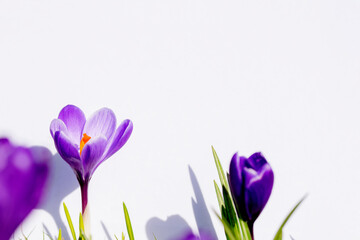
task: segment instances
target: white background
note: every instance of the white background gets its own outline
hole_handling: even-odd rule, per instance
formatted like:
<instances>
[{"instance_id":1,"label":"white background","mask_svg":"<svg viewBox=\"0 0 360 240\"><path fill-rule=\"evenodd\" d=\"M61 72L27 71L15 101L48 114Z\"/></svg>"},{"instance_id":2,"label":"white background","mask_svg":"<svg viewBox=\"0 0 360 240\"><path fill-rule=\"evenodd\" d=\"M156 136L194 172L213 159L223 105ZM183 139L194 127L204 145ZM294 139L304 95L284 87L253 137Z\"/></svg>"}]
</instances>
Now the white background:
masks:
<instances>
[{"instance_id":1,"label":"white background","mask_svg":"<svg viewBox=\"0 0 360 240\"><path fill-rule=\"evenodd\" d=\"M213 144L226 170L233 154L237 151L246 156L261 150L272 166L275 173L275 183L270 200L255 225L256 240L271 239L286 214L304 194L309 193L308 198L289 222L284 232L285 238L306 239L360 239L360 116L359 112L360 94L360 2L356 0L270 0L203 1L197 0L168 0L136 1L0 0L0 135L10 137L19 144L44 146L56 153L49 131L50 122L69 103L79 106L87 116L102 107L110 107L115 113L119 122L127 117L134 122L134 131L128 143L118 152L98 168L91 182L89 198L92 216L92 232L95 239L106 239L127 230L123 219L122 201L127 203L137 239L148 239L146 231L153 232L162 240L189 226L196 232L197 225L191 199L201 203L201 195L195 197L196 181L190 179L189 165L194 172L219 239L225 239L221 225L212 210L218 207L212 180L218 178L211 151ZM77 217L80 210L80 193L75 177L68 166L55 155L52 160L53 172L47 199L22 226L22 231L33 239L42 239L43 231L48 231L54 237L65 218L60 203L65 200L77 226ZM203 204L200 208L203 225L210 230Z\"/></svg>"}]
</instances>

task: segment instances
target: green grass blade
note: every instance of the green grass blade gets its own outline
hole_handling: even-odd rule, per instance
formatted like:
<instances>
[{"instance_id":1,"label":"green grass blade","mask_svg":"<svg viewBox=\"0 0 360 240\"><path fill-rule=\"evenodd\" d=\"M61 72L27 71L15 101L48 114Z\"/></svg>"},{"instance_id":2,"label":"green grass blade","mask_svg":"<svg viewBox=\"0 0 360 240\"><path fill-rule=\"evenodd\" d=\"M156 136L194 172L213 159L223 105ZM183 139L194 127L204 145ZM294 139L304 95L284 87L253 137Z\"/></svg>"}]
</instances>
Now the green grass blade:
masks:
<instances>
[{"instance_id":1,"label":"green grass blade","mask_svg":"<svg viewBox=\"0 0 360 240\"><path fill-rule=\"evenodd\" d=\"M123 232L122 233L122 240L125 240L125 236Z\"/></svg>"},{"instance_id":2,"label":"green grass blade","mask_svg":"<svg viewBox=\"0 0 360 240\"><path fill-rule=\"evenodd\" d=\"M234 233L237 238L240 238L240 234L244 232L242 231L240 231L240 229L237 215L233 201L231 196L227 189L223 186L223 193L225 209L226 214L223 215L223 219L225 218L227 222L232 228Z\"/></svg>"},{"instance_id":3,"label":"green grass blade","mask_svg":"<svg viewBox=\"0 0 360 240\"><path fill-rule=\"evenodd\" d=\"M241 219L239 219L240 226L243 238L246 240L252 240L251 234L248 226L247 222L246 222Z\"/></svg>"},{"instance_id":4,"label":"green grass blade","mask_svg":"<svg viewBox=\"0 0 360 240\"><path fill-rule=\"evenodd\" d=\"M235 226L237 223L237 217L232 201L232 197L231 199L230 195L225 187L223 185L223 192L225 207L226 215L226 219L229 224L232 228L235 228Z\"/></svg>"},{"instance_id":5,"label":"green grass blade","mask_svg":"<svg viewBox=\"0 0 360 240\"><path fill-rule=\"evenodd\" d=\"M62 236L61 229L59 229L59 231L58 240L62 240Z\"/></svg>"},{"instance_id":6,"label":"green grass blade","mask_svg":"<svg viewBox=\"0 0 360 240\"><path fill-rule=\"evenodd\" d=\"M65 213L69 227L73 238L73 240L77 240L75 232L71 218L68 210L65 203L63 203L63 205Z\"/></svg>"},{"instance_id":7,"label":"green grass blade","mask_svg":"<svg viewBox=\"0 0 360 240\"><path fill-rule=\"evenodd\" d=\"M215 180L214 179L214 184L217 197L217 198L219 205L219 206L220 211L223 205L224 207L224 201L220 190Z\"/></svg>"},{"instance_id":8,"label":"green grass blade","mask_svg":"<svg viewBox=\"0 0 360 240\"><path fill-rule=\"evenodd\" d=\"M222 219L216 212L217 211L214 211L219 220L221 221L224 227L225 231L226 234L228 239L231 240L241 240L240 238L236 238L235 235L235 233L233 232L231 227L226 220Z\"/></svg>"},{"instance_id":9,"label":"green grass blade","mask_svg":"<svg viewBox=\"0 0 360 240\"><path fill-rule=\"evenodd\" d=\"M133 230L132 228L130 219L127 208L124 202L123 204L124 212L126 224L127 229L129 237L130 240L134 240Z\"/></svg>"},{"instance_id":10,"label":"green grass blade","mask_svg":"<svg viewBox=\"0 0 360 240\"><path fill-rule=\"evenodd\" d=\"M153 232L154 240L158 240L157 239L154 233Z\"/></svg>"},{"instance_id":11,"label":"green grass blade","mask_svg":"<svg viewBox=\"0 0 360 240\"><path fill-rule=\"evenodd\" d=\"M282 230L285 225L295 211L299 206L305 199L307 196L306 194L295 206L290 212L284 220L277 232L274 238L274 240L282 240Z\"/></svg>"},{"instance_id":12,"label":"green grass blade","mask_svg":"<svg viewBox=\"0 0 360 240\"><path fill-rule=\"evenodd\" d=\"M226 187L228 190L229 188L228 183L225 175L221 164L217 154L213 146L212 147L212 151L214 158L216 166L219 176L221 184L222 185Z\"/></svg>"},{"instance_id":13,"label":"green grass blade","mask_svg":"<svg viewBox=\"0 0 360 240\"><path fill-rule=\"evenodd\" d=\"M115 239L118 240L117 236L114 234Z\"/></svg>"}]
</instances>

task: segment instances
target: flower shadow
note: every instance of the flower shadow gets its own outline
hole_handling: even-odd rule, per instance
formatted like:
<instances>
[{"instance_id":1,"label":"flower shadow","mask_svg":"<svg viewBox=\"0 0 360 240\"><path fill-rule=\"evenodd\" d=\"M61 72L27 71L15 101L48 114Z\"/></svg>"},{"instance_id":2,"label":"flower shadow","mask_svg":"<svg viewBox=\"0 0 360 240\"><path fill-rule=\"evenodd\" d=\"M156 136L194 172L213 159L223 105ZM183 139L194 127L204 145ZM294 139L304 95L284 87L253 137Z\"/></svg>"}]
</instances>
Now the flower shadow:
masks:
<instances>
[{"instance_id":1,"label":"flower shadow","mask_svg":"<svg viewBox=\"0 0 360 240\"><path fill-rule=\"evenodd\" d=\"M60 211L63 211L62 203L64 198L78 187L78 183L71 169L65 161L61 158L59 154L55 154L52 158L50 166L50 171L47 189L48 189L47 193L43 202L38 208L47 211L53 218L58 228L61 228L64 239L70 239L70 235L64 223L61 219L60 215ZM43 224L44 229L47 234L52 237L56 237L51 235L47 229L45 224Z\"/></svg>"},{"instance_id":2,"label":"flower shadow","mask_svg":"<svg viewBox=\"0 0 360 240\"><path fill-rule=\"evenodd\" d=\"M159 218L154 217L149 220L146 225L146 231L148 240L160 239L163 240L177 240L181 239L187 233L192 232L192 230L187 222L179 215L171 215L164 221ZM196 221L197 228L200 234L200 238L202 238L202 234L210 235L215 239L217 239L216 233L208 210L205 201L199 184L195 174L191 167L189 165L189 172L190 178L196 199L192 198L191 199L194 216Z\"/></svg>"},{"instance_id":3,"label":"flower shadow","mask_svg":"<svg viewBox=\"0 0 360 240\"><path fill-rule=\"evenodd\" d=\"M202 234L205 233L216 238L216 234L211 218L204 199L200 186L196 177L195 174L190 166L189 167L189 173L192 185L195 194L195 198L196 199L192 198L192 206L195 218L200 235L201 240L203 238Z\"/></svg>"},{"instance_id":4,"label":"flower shadow","mask_svg":"<svg viewBox=\"0 0 360 240\"><path fill-rule=\"evenodd\" d=\"M159 218L155 217L154 217L149 220L146 225L146 230L147 238L150 240L158 239L167 240L176 240L180 239L183 234L191 231L191 229L188 223L179 215L171 215L164 221Z\"/></svg>"}]
</instances>

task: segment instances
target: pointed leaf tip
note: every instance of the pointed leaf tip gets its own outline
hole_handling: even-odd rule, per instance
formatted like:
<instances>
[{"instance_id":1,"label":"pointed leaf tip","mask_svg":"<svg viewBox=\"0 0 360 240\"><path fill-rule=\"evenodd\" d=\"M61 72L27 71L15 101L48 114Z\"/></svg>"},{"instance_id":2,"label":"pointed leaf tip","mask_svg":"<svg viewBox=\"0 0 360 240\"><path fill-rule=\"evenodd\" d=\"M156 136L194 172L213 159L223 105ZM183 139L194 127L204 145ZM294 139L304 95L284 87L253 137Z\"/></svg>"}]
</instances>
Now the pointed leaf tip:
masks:
<instances>
[{"instance_id":1,"label":"pointed leaf tip","mask_svg":"<svg viewBox=\"0 0 360 240\"><path fill-rule=\"evenodd\" d=\"M282 240L282 232L283 228L286 224L287 222L295 211L306 198L307 198L308 194L305 194L303 198L297 203L287 216L284 220L280 227L279 228L274 238L274 240Z\"/></svg>"},{"instance_id":2,"label":"pointed leaf tip","mask_svg":"<svg viewBox=\"0 0 360 240\"><path fill-rule=\"evenodd\" d=\"M71 233L71 234L73 238L73 240L77 240L74 228L69 212L67 207L65 203L63 203L63 205L65 213L67 220Z\"/></svg>"},{"instance_id":3,"label":"pointed leaf tip","mask_svg":"<svg viewBox=\"0 0 360 240\"><path fill-rule=\"evenodd\" d=\"M128 211L126 206L124 202L123 203L124 213L125 217L126 225L129 237L130 240L134 240L134 236L132 227Z\"/></svg>"}]
</instances>

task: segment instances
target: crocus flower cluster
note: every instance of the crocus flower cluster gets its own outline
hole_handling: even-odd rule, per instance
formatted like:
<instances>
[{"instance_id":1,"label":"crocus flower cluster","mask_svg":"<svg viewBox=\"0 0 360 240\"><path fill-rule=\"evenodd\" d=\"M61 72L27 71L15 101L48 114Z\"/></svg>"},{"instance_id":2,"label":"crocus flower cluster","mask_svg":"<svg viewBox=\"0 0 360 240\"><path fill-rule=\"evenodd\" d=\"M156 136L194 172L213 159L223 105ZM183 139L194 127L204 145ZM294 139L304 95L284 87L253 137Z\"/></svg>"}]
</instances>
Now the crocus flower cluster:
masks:
<instances>
[{"instance_id":1,"label":"crocus flower cluster","mask_svg":"<svg viewBox=\"0 0 360 240\"><path fill-rule=\"evenodd\" d=\"M88 184L94 172L99 165L114 154L126 143L132 132L133 126L131 120L124 120L116 129L116 118L112 110L105 108L100 109L93 114L87 121L81 109L72 105L67 105L60 112L58 118L52 121L50 127L51 136L52 136L57 150L61 157L68 163L75 173L81 188L82 198L82 211L84 214L88 200Z\"/></svg>"},{"instance_id":2,"label":"crocus flower cluster","mask_svg":"<svg viewBox=\"0 0 360 240\"><path fill-rule=\"evenodd\" d=\"M0 240L9 240L11 236L17 227L26 217L30 212L39 202L43 194L48 174L48 165L52 155L47 149L41 148L29 148L13 145L7 138L1 138L0 141Z\"/></svg>"},{"instance_id":3,"label":"crocus flower cluster","mask_svg":"<svg viewBox=\"0 0 360 240\"><path fill-rule=\"evenodd\" d=\"M269 164L260 152L252 154L249 158L240 156L238 153L234 154L230 164L229 174L228 178L231 191L238 215L241 219L247 222L249 227L250 232L253 239L253 227L254 223L264 208L270 196L272 190L274 179L274 174Z\"/></svg>"},{"instance_id":4,"label":"crocus flower cluster","mask_svg":"<svg viewBox=\"0 0 360 240\"><path fill-rule=\"evenodd\" d=\"M120 149L128 140L134 127L130 120L125 120L116 128L116 118L111 109L103 108L98 110L86 120L84 113L76 106L68 105L61 110L57 118L50 123L50 132L59 155L68 163L73 170L81 187L82 205L82 213L86 216L88 201L88 185L97 167ZM0 240L8 240L18 226L39 202L43 193L48 173L48 165L52 154L45 148L29 148L13 145L7 138L0 138ZM225 211L227 217L232 216L231 221L237 217L246 222L250 232L247 239L254 239L253 230L254 223L264 208L271 194L274 180L274 174L269 164L259 151L248 158L241 156L237 153L232 157L227 182L220 163L217 166L225 193L224 197L217 195L221 206L222 215ZM200 231L200 237L191 232L185 234L180 240L214 240L217 236L211 236L206 232ZM233 220L232 227L236 225ZM233 206L234 202L236 213Z\"/></svg>"}]
</instances>

